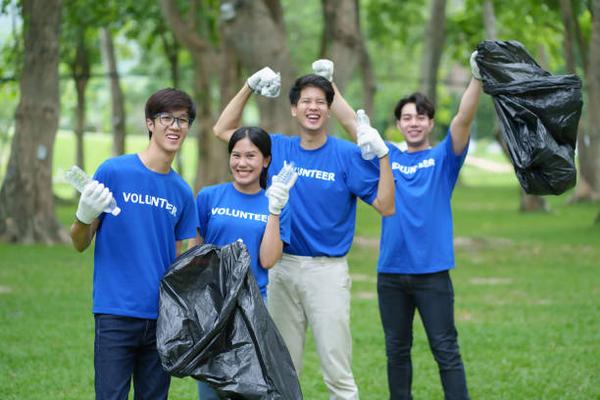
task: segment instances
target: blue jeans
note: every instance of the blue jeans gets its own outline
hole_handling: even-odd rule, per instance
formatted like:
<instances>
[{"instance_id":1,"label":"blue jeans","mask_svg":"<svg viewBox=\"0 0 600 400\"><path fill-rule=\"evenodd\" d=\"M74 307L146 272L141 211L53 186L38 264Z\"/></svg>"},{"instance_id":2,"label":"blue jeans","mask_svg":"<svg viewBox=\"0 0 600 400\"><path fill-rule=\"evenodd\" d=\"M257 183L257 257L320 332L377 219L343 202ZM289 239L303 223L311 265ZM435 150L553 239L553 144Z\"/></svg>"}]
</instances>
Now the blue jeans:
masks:
<instances>
[{"instance_id":1,"label":"blue jeans","mask_svg":"<svg viewBox=\"0 0 600 400\"><path fill-rule=\"evenodd\" d=\"M167 399L170 382L170 375L163 370L156 347L156 320L143 319L103 314L95 314L95 340L94 359L96 400L127 400L132 376L134 385L134 400L143 400Z\"/></svg>"},{"instance_id":2,"label":"blue jeans","mask_svg":"<svg viewBox=\"0 0 600 400\"><path fill-rule=\"evenodd\" d=\"M202 400L219 400L219 398L215 390L213 389L207 384L201 381L198 381L198 391L199 399Z\"/></svg>"},{"instance_id":3,"label":"blue jeans","mask_svg":"<svg viewBox=\"0 0 600 400\"><path fill-rule=\"evenodd\" d=\"M439 371L446 400L469 399L464 368L460 355L454 319L454 295L452 283L448 271L419 275L378 273L378 293L380 313L385 336L387 362L388 382L391 400L412 399L411 389L412 377L411 349L413 340L412 328L415 309L419 311L427 336L430 348L438 365Z\"/></svg>"}]
</instances>

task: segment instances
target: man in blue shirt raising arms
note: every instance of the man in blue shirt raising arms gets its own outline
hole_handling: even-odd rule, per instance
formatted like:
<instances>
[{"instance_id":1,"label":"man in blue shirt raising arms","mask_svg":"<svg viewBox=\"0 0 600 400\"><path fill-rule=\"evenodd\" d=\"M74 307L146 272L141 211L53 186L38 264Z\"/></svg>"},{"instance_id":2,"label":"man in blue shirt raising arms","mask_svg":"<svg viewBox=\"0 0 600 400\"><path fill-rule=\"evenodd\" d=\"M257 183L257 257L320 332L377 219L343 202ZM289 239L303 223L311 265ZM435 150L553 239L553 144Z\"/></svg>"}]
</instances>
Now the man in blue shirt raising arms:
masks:
<instances>
[{"instance_id":1,"label":"man in blue shirt raising arms","mask_svg":"<svg viewBox=\"0 0 600 400\"><path fill-rule=\"evenodd\" d=\"M358 392L351 369L352 343L350 328L350 280L346 255L350 248L354 235L357 196L361 198L383 215L391 215L394 211L394 188L387 147L375 129L368 129L361 140L370 145L379 159L377 164L365 161L361 157L359 148L355 144L328 135L326 129L329 116L336 106L331 78L310 74L297 79L289 94L292 116L298 122L299 136L272 134L272 160L269 170L269 179L279 171L285 162L293 162L298 175L289 200L292 225L290 243L285 245L282 259L269 273L268 298L269 310L288 348L297 372L301 373L306 329L309 324L313 333L326 385L330 393L330 399L357 400ZM279 92L279 76L267 67L252 75L223 111L214 127L215 135L226 142L240 124L243 110L253 91L274 98Z\"/></svg>"},{"instance_id":2,"label":"man in blue shirt raising arms","mask_svg":"<svg viewBox=\"0 0 600 400\"><path fill-rule=\"evenodd\" d=\"M158 317L160 280L180 251L183 241L196 237L198 219L192 189L171 167L174 157L183 144L195 115L195 107L189 95L176 89L162 89L152 95L146 102L145 113L150 140L147 148L137 154L129 154L109 159L103 162L83 191L71 230L71 236L74 247L81 252L88 248L95 236L93 296L93 311L95 318L95 335L94 358L96 400L123 400L128 398L132 376L136 399L167 399L171 376L162 369L156 346L156 321ZM117 216L103 212L114 196L122 212Z\"/></svg>"},{"instance_id":3,"label":"man in blue shirt raising arms","mask_svg":"<svg viewBox=\"0 0 600 400\"><path fill-rule=\"evenodd\" d=\"M412 328L415 310L419 310L433 355L438 365L446 400L468 399L465 373L459 349L454 319L454 294L449 272L455 266L453 247L453 227L451 207L451 196L468 149L471 125L478 105L481 89L480 74L472 54L471 61L473 76L460 102L459 108L444 139L432 148L428 137L434 126L434 106L428 98L420 93L414 93L400 100L394 110L396 125L406 139L407 151L401 151L395 145L388 143L392 168L396 184L396 214L383 218L378 267L378 293L380 313L386 341L388 382L391 400L411 399L412 366L411 362ZM352 136L357 134L354 112L344 100L339 102L345 106L338 114L341 123Z\"/></svg>"}]
</instances>

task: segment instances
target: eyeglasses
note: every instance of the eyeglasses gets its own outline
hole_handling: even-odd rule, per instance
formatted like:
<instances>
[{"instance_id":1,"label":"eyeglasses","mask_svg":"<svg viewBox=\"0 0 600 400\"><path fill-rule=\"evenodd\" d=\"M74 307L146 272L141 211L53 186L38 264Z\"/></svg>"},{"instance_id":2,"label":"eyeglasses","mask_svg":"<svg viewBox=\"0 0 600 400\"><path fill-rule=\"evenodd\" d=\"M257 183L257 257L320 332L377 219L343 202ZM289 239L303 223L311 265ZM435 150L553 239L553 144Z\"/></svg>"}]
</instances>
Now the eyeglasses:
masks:
<instances>
[{"instance_id":1,"label":"eyeglasses","mask_svg":"<svg viewBox=\"0 0 600 400\"><path fill-rule=\"evenodd\" d=\"M175 121L180 129L185 129L189 127L191 123L191 121L188 117L184 116L180 117L176 117L171 114L167 113L164 113L155 115L155 119L157 117L163 127L170 127Z\"/></svg>"}]
</instances>

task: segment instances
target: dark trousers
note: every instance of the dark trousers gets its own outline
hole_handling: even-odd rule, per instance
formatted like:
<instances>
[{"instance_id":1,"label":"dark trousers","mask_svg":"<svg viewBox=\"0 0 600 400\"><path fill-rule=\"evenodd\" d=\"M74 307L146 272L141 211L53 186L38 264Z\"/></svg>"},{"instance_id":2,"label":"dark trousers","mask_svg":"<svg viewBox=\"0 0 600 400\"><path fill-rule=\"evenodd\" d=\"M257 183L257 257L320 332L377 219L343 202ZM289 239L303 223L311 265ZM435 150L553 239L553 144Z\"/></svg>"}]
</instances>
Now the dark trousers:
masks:
<instances>
[{"instance_id":1,"label":"dark trousers","mask_svg":"<svg viewBox=\"0 0 600 400\"><path fill-rule=\"evenodd\" d=\"M464 368L460 355L454 319L454 295L452 283L448 271L443 271L437 273L418 275L378 273L378 293L380 313L385 336L387 361L388 382L391 400L412 399L411 389L412 375L411 350L413 339L413 321L415 309L419 311L428 339L431 351L438 365L446 400L469 399Z\"/></svg>"},{"instance_id":2,"label":"dark trousers","mask_svg":"<svg viewBox=\"0 0 600 400\"><path fill-rule=\"evenodd\" d=\"M167 399L170 382L170 375L163 370L156 347L156 320L142 319L103 314L95 314L95 342L94 359L96 400L127 400L133 375L135 400L152 400Z\"/></svg>"}]
</instances>

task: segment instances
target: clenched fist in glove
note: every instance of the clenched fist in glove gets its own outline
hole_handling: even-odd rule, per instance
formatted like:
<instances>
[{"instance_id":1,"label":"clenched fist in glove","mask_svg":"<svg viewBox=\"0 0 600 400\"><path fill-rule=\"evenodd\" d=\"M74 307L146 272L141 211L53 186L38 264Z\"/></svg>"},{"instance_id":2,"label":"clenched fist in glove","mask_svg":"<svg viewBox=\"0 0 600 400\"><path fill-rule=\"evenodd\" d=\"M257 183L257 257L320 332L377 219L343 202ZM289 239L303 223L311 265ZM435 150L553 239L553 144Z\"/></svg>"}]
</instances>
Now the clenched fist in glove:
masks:
<instances>
[{"instance_id":1,"label":"clenched fist in glove","mask_svg":"<svg viewBox=\"0 0 600 400\"><path fill-rule=\"evenodd\" d=\"M388 154L389 150L379 133L376 129L368 125L359 125L357 128L357 143L359 147L369 146L371 151L380 159Z\"/></svg>"},{"instance_id":2,"label":"clenched fist in glove","mask_svg":"<svg viewBox=\"0 0 600 400\"><path fill-rule=\"evenodd\" d=\"M271 186L267 189L266 194L269 204L269 213L275 215L279 215L281 211L288 201L290 188L291 189L296 181L298 176L296 172L292 171L288 178L283 181L280 174L273 176ZM282 170L286 168L285 164Z\"/></svg>"},{"instance_id":3,"label":"clenched fist in glove","mask_svg":"<svg viewBox=\"0 0 600 400\"><path fill-rule=\"evenodd\" d=\"M76 213L76 218L81 222L88 225L104 211L109 205L113 198L112 194L109 189L102 184L95 180L93 180L86 185L81 195Z\"/></svg>"},{"instance_id":4,"label":"clenched fist in glove","mask_svg":"<svg viewBox=\"0 0 600 400\"><path fill-rule=\"evenodd\" d=\"M250 89L254 92L262 95L266 97L276 97L280 94L281 80L280 73L275 73L270 67L264 67L264 68L256 72L248 78L247 83Z\"/></svg>"},{"instance_id":5,"label":"clenched fist in glove","mask_svg":"<svg viewBox=\"0 0 600 400\"><path fill-rule=\"evenodd\" d=\"M317 75L322 76L328 80L332 81L334 69L334 63L327 59L320 59L312 63L313 73Z\"/></svg>"}]
</instances>

